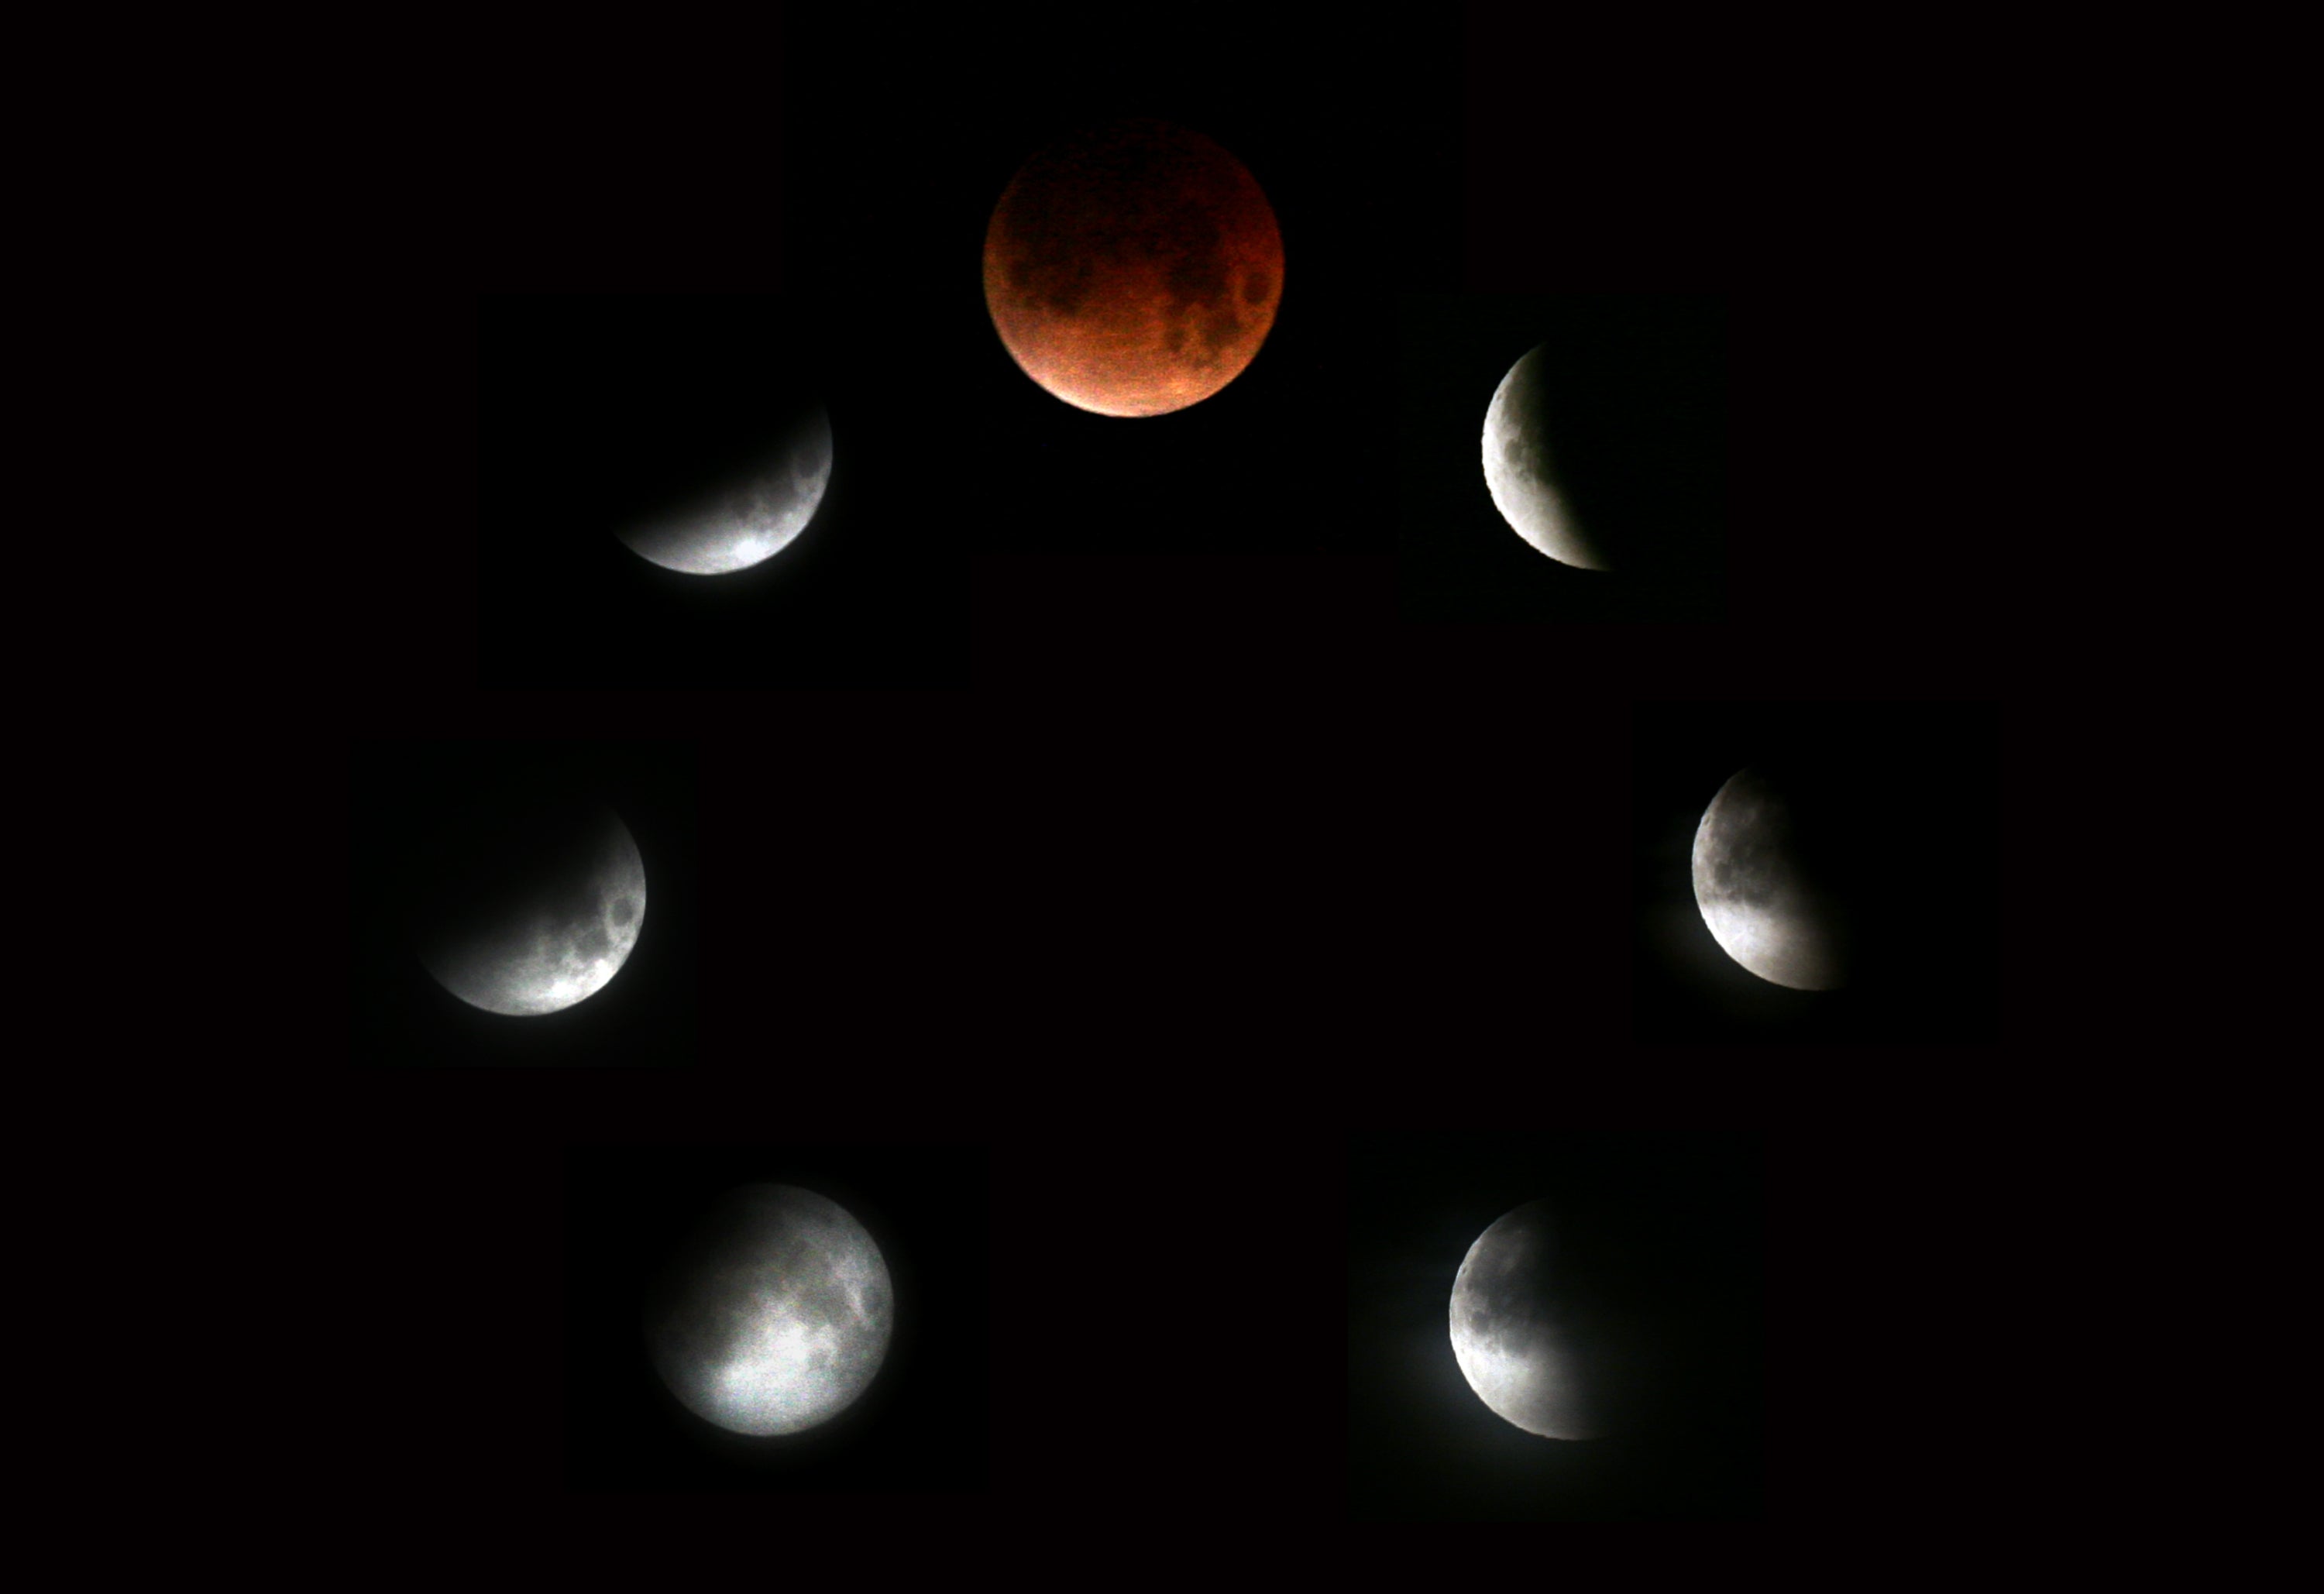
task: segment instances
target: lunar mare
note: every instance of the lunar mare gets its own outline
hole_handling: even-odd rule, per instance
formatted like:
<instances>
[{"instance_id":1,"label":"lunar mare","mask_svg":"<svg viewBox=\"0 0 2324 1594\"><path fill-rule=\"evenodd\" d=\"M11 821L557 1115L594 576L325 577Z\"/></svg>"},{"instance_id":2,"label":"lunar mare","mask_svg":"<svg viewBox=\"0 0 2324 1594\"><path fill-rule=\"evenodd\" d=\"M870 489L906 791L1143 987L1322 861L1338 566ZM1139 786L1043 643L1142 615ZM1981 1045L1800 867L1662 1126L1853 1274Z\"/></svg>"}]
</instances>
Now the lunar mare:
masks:
<instances>
[{"instance_id":1,"label":"lunar mare","mask_svg":"<svg viewBox=\"0 0 2324 1594\"><path fill-rule=\"evenodd\" d=\"M790 546L811 521L825 493L833 461L833 441L827 413L819 407L776 447L760 468L742 473L619 531L620 539L641 557L669 569L693 575L719 575L752 567Z\"/></svg>"},{"instance_id":2,"label":"lunar mare","mask_svg":"<svg viewBox=\"0 0 2324 1594\"><path fill-rule=\"evenodd\" d=\"M1608 1429L1607 1414L1594 1372L1600 1359L1585 1293L1578 1282L1562 1276L1554 1228L1546 1202L1535 1202L1505 1213L1471 1244L1459 1270L1450 1304L1451 1338L1459 1365L1472 1390L1498 1415L1529 1433L1553 1439L1577 1440L1601 1436Z\"/></svg>"},{"instance_id":3,"label":"lunar mare","mask_svg":"<svg viewBox=\"0 0 2324 1594\"><path fill-rule=\"evenodd\" d=\"M460 916L456 926L422 937L420 961L433 977L457 999L487 1011L510 1016L543 1015L575 1005L602 990L623 966L637 941L645 916L647 889L642 860L627 826L609 809L595 809L579 846L561 847L527 865L525 884Z\"/></svg>"},{"instance_id":4,"label":"lunar mare","mask_svg":"<svg viewBox=\"0 0 2324 1594\"><path fill-rule=\"evenodd\" d=\"M795 1185L757 1184L734 1192L713 1208L649 1303L645 1325L650 1358L663 1383L687 1410L722 1429L754 1437L795 1433L832 1419L862 1396L884 1360L892 1321L892 1289L885 1260L867 1229L835 1202Z\"/></svg>"},{"instance_id":5,"label":"lunar mare","mask_svg":"<svg viewBox=\"0 0 2324 1594\"><path fill-rule=\"evenodd\" d=\"M1282 291L1284 253L1275 216L1256 180L1233 155L1201 134L1150 120L1129 120L1087 130L1038 152L1016 174L994 208L986 237L982 271L988 308L1004 347L1024 373L1049 393L1080 409L1112 417L1147 417L1179 410L1215 394L1248 368L1271 328Z\"/></svg>"},{"instance_id":6,"label":"lunar mare","mask_svg":"<svg viewBox=\"0 0 2324 1594\"><path fill-rule=\"evenodd\" d=\"M1506 521L1530 545L1549 557L1576 568L1601 571L1611 567L1601 548L1584 531L1572 513L1556 481L1548 436L1545 388L1553 379L1545 346L1530 350L1509 369L1497 388L1489 407L1482 436L1483 469L1491 499Z\"/></svg>"},{"instance_id":7,"label":"lunar mare","mask_svg":"<svg viewBox=\"0 0 2324 1594\"><path fill-rule=\"evenodd\" d=\"M1750 972L1775 984L1803 990L1830 990L1846 983L1845 939L1831 895L1813 882L1800 864L1800 841L1790 807L1781 791L1748 768L1725 782L1699 821L1692 850L1693 893L1705 925L1727 954Z\"/></svg>"}]
</instances>

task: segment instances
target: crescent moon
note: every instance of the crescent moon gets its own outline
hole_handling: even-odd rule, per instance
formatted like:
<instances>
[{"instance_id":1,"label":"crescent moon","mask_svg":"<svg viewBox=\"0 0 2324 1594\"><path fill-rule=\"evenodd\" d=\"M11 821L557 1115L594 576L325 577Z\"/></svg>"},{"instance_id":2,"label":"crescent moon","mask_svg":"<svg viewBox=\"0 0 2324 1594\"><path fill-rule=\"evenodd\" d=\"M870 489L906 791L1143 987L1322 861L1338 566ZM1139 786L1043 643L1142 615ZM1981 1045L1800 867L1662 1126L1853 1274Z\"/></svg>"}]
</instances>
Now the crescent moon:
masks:
<instances>
[{"instance_id":1,"label":"crescent moon","mask_svg":"<svg viewBox=\"0 0 2324 1594\"><path fill-rule=\"evenodd\" d=\"M1596 1357L1582 1308L1561 1274L1560 1248L1549 1203L1536 1201L1513 1210L1496 1221L1471 1245L1459 1271L1450 1304L1451 1337L1457 1361L1472 1391L1497 1414L1523 1430L1547 1438L1574 1441L1601 1436L1607 1430L1604 1395L1593 1375Z\"/></svg>"},{"instance_id":2,"label":"crescent moon","mask_svg":"<svg viewBox=\"0 0 2324 1594\"><path fill-rule=\"evenodd\" d=\"M1521 538L1544 555L1572 567L1598 571L1610 568L1603 551L1577 523L1556 481L1548 436L1547 390L1553 377L1545 344L1526 353L1505 373L1489 403L1482 437L1483 469L1489 491L1499 511Z\"/></svg>"},{"instance_id":3,"label":"crescent moon","mask_svg":"<svg viewBox=\"0 0 2324 1594\"><path fill-rule=\"evenodd\" d=\"M737 1189L714 1206L674 1261L647 1306L645 1330L651 1363L667 1387L685 1408L721 1429L754 1437L795 1433L830 1421L867 1390L884 1359L890 1335L893 1291L886 1261L867 1229L835 1202L801 1187L767 1183Z\"/></svg>"},{"instance_id":4,"label":"crescent moon","mask_svg":"<svg viewBox=\"0 0 2324 1594\"><path fill-rule=\"evenodd\" d=\"M452 996L484 1010L509 1016L540 1016L571 1007L601 990L623 966L637 941L644 917L647 892L642 860L628 828L610 809L595 809L577 834L549 824L531 856L512 861L510 877L481 888L478 899L449 908L440 900L429 905L435 923L423 934L419 953L424 967Z\"/></svg>"},{"instance_id":5,"label":"crescent moon","mask_svg":"<svg viewBox=\"0 0 2324 1594\"><path fill-rule=\"evenodd\" d=\"M813 520L827 487L835 451L827 412L819 406L785 438L758 468L737 475L618 532L621 541L643 558L669 569L692 575L720 575L752 567L788 548Z\"/></svg>"},{"instance_id":6,"label":"crescent moon","mask_svg":"<svg viewBox=\"0 0 2324 1594\"><path fill-rule=\"evenodd\" d=\"M1799 861L1799 840L1791 806L1769 781L1747 768L1724 783L1701 817L1693 840L1691 870L1695 898L1705 926L1729 957L1758 978L1798 990L1830 990L1846 983L1845 940L1836 902L1810 879Z\"/></svg>"}]
</instances>

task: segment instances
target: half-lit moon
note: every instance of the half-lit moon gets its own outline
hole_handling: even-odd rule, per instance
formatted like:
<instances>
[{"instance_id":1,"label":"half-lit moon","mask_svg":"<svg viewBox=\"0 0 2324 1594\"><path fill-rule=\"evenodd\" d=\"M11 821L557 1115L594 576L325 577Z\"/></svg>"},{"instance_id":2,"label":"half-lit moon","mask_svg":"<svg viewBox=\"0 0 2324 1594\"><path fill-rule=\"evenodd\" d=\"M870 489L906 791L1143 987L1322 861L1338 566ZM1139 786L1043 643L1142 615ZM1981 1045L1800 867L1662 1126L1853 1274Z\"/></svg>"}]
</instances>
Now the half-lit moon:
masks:
<instances>
[{"instance_id":1,"label":"half-lit moon","mask_svg":"<svg viewBox=\"0 0 2324 1594\"><path fill-rule=\"evenodd\" d=\"M982 261L988 310L1008 354L1036 383L1070 405L1111 417L1145 417L1178 410L1215 394L1249 367L1273 324L1282 291L1284 260L1277 217L1254 177L1232 154L1202 134L1151 120L1129 120L1089 129L1035 154L1008 184L990 220Z\"/></svg>"},{"instance_id":2,"label":"half-lit moon","mask_svg":"<svg viewBox=\"0 0 2324 1594\"><path fill-rule=\"evenodd\" d=\"M651 1365L687 1410L724 1430L755 1437L795 1433L827 1422L854 1403L869 1387L885 1358L891 1329L892 1291L887 1263L872 1235L855 1217L830 1199L798 1186L766 1183L737 1189L712 1208L670 1265L646 1307L645 1329Z\"/></svg>"}]
</instances>

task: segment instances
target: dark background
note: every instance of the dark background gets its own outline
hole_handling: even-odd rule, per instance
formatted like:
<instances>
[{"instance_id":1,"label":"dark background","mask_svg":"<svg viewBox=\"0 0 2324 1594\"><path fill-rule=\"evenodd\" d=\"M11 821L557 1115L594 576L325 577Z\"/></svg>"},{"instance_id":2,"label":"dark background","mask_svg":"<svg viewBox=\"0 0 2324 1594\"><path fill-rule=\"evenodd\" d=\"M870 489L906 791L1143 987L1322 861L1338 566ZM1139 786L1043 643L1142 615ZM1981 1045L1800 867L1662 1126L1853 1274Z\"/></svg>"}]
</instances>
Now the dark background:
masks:
<instances>
[{"instance_id":1,"label":"dark background","mask_svg":"<svg viewBox=\"0 0 2324 1594\"><path fill-rule=\"evenodd\" d=\"M1991 1044L1999 1038L2001 1014L2001 714L1994 703L1835 700L1789 704L1638 704L1636 712L1635 842L1631 888L1636 927L1634 1000L1638 1038L1651 1043L1793 1042ZM1877 874L1863 898L1870 915L1858 942L1865 961L1840 990L1796 991L1751 975L1716 944L1695 904L1692 888L1692 840L1703 811L1729 776L1754 761L1789 763L1810 779L1844 779L1853 796L1839 843L1857 867Z\"/></svg>"},{"instance_id":2,"label":"dark background","mask_svg":"<svg viewBox=\"0 0 2324 1594\"><path fill-rule=\"evenodd\" d=\"M737 295L702 318L733 319L733 363L706 362L683 386L689 403L754 380L752 365L814 372L828 391L836 456L830 498L797 545L749 573L691 579L644 564L594 525L604 515L541 482L584 480L616 465L602 420L635 404L639 373L610 346L652 306L485 301L475 612L451 640L475 635L484 682L494 686L1040 687L1095 677L1154 686L1377 678L1396 650L1392 568L1397 296L1459 278L1460 35L1425 28L1397 44L1389 82L1379 41L1234 10L1153 19L1088 15L1030 39L975 12L914 17L831 8L787 15L776 38L742 39L663 79L646 63L622 74L625 138L610 135L593 96L551 111L577 130L506 177L511 205L479 218L488 289ZM1156 115L1207 134L1249 166L1275 209L1286 255L1278 318L1251 365L1216 396L1170 416L1130 420L1086 414L1039 390L1008 357L983 307L980 260L991 206L1028 154L1080 124L1123 115ZM551 419L558 409L587 410L582 428Z\"/></svg>"},{"instance_id":3,"label":"dark background","mask_svg":"<svg viewBox=\"0 0 2324 1594\"><path fill-rule=\"evenodd\" d=\"M815 1490L979 1490L986 1486L991 1447L989 1176L983 1150L955 1146L582 1146L566 1153L566 1480L577 1488L764 1488ZM726 1433L690 1414L670 1396L648 1360L641 1328L641 1302L658 1270L707 1206L739 1185L764 1182L798 1184L835 1200L872 1232L895 1285L896 1319L887 1356L865 1394L835 1418L798 1434L756 1440Z\"/></svg>"},{"instance_id":4,"label":"dark background","mask_svg":"<svg viewBox=\"0 0 2324 1594\"><path fill-rule=\"evenodd\" d=\"M1398 573L1402 614L1408 621L1717 621L1725 614L1724 305L1717 298L1667 294L1571 294L1557 296L1406 295L1401 323ZM1624 567L1604 572L1576 570L1542 555L1511 529L1492 501L1481 470L1481 430L1492 396L1511 365L1536 346L1546 346L1554 373L1551 447L1561 490L1580 524L1608 535Z\"/></svg>"},{"instance_id":5,"label":"dark background","mask_svg":"<svg viewBox=\"0 0 2324 1594\"><path fill-rule=\"evenodd\" d=\"M692 1062L696 1031L696 978L700 956L694 750L686 742L479 737L474 740L376 739L354 742L349 760L353 955L350 1052L360 1065L397 1068L474 1065L664 1066ZM584 1001L555 1013L514 1018L474 1008L445 989L421 965L407 931L401 887L414 827L446 803L543 782L553 789L599 794L619 814L639 848L649 882L645 918L632 952L611 982Z\"/></svg>"},{"instance_id":6,"label":"dark background","mask_svg":"<svg viewBox=\"0 0 2324 1594\"><path fill-rule=\"evenodd\" d=\"M1665 618L1699 624L1761 595L1757 588L1572 601L1504 527L1424 569L1397 554L1405 295L1691 293L1725 287L1730 219L1720 143L1685 135L1681 107L1714 50L1492 9L1415 19L1386 36L1200 6L1170 21L1091 14L1028 37L973 13L914 18L825 8L657 64L649 41L618 75L617 117L569 70L507 137L478 224L478 275L489 290L733 296L685 309L735 357L704 361L677 389L690 402L800 372L829 393L837 456L830 497L798 544L751 573L693 579L645 565L512 460L493 428L579 459L579 436L639 404L618 324L665 313L651 305L484 303L483 317L526 323L486 346L475 613L455 614L454 648L474 635L488 685L692 686L963 686L1034 690L1081 679L1157 688L1363 687L1502 668L1554 618ZM1121 114L1159 115L1212 135L1251 169L1275 208L1286 247L1285 299L1254 364L1217 396L1175 415L1130 421L1085 414L1040 391L1009 360L982 303L981 245L992 203L1028 152L1077 124ZM1516 622L1522 640L1413 632L1415 620ZM1471 456L1482 410L1469 381L1457 406ZM558 407L588 410L591 428L550 420ZM1495 564L1520 595L1494 592Z\"/></svg>"},{"instance_id":7,"label":"dark background","mask_svg":"<svg viewBox=\"0 0 2324 1594\"><path fill-rule=\"evenodd\" d=\"M1349 1149L1349 1489L1352 1514L1364 1517L1557 1520L1743 1520L1760 1515L1763 1464L1761 1166L1758 1138L1737 1132L1570 1132L1496 1138L1486 1134L1360 1135ZM1509 1209L1546 1197L1620 1261L1618 1288L1669 1336L1656 1412L1637 1431L1588 1442L1557 1442L1525 1433L1492 1412L1466 1384L1450 1342L1447 1309L1460 1264L1478 1235Z\"/></svg>"},{"instance_id":8,"label":"dark background","mask_svg":"<svg viewBox=\"0 0 2324 1594\"><path fill-rule=\"evenodd\" d=\"M1926 493L1961 450L2043 445L1958 424L1900 431L1850 376L1883 374L1924 307L1915 237L1898 228L1838 255L1764 217L1717 29L1610 41L1562 15L1471 30L1452 12L1322 35L1198 11L1043 30L885 14L790 18L716 35L537 29L478 44L456 168L407 184L433 245L417 287L430 342L409 407L459 466L350 563L358 735L473 719L482 733L697 739L703 845L699 1066L683 1071L359 1070L309 1117L358 1235L309 1258L346 1276L347 1309L379 1438L351 1460L392 1488L540 1494L564 1463L565 1146L634 1143L643 1120L687 1143L816 1125L899 1140L945 1129L992 1138L997 1311L1036 1331L992 1336L1009 1400L995 1414L996 1495L1135 1511L1188 1495L1328 1521L1341 1510L1342 1368L1314 1341L1341 1292L1339 1136L1370 1110L1466 1122L1479 1112L1475 1069L1522 1111L1571 1093L1572 1073L1635 1077L1629 982L1652 978L1621 919L1634 855L1630 700L1739 677L1766 697L1821 689L1840 669L1871 691L2006 666L1987 625L2025 597ZM1736 294L1738 511L1723 623L1600 628L1522 622L1457 641L1399 616L1395 540L1398 294L1702 291ZM790 308L712 306L736 337L779 333L828 378L839 457L818 522L759 574L694 583L596 537L530 606L505 577L567 525L515 494L520 524L462 525L467 505L510 507L509 481L481 493L478 292L773 296ZM1024 153L1086 113L1180 119L1233 149L1273 199L1289 253L1283 313L1253 366L1205 407L1148 422L1088 417L1038 391L1008 359L983 313L976 262L988 207ZM879 695L802 696L783 687L955 684L967 657L979 691L952 724ZM525 404L579 411L595 382L584 340L573 396L518 363L517 423L545 451L574 445ZM1675 1082L1784 1111L1795 1094L1758 1071L1714 1068ZM2051 506L2003 538L2013 565L2061 535ZM1297 868L1260 915L1245 906L1289 837ZM1654 812L1692 822L1726 772ZM1854 213L1838 180L1802 197L1833 218ZM1320 705L1350 723L1335 750L1308 735ZM1263 417L1280 460L1240 428Z\"/></svg>"}]
</instances>

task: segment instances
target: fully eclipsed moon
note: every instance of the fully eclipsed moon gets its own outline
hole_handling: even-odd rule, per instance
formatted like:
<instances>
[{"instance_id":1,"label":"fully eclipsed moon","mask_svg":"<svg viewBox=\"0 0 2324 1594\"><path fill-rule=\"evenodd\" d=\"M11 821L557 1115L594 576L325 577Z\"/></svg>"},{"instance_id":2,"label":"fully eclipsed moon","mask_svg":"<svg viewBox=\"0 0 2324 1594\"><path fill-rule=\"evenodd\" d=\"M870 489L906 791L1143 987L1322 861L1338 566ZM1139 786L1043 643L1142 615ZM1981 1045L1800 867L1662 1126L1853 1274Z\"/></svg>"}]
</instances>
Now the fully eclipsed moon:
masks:
<instances>
[{"instance_id":1,"label":"fully eclipsed moon","mask_svg":"<svg viewBox=\"0 0 2324 1594\"><path fill-rule=\"evenodd\" d=\"M788 547L808 525L824 497L833 463L833 440L827 413L819 406L767 449L765 457L754 465L720 480L618 531L621 541L641 557L666 568L694 575L718 575L752 567Z\"/></svg>"},{"instance_id":2,"label":"fully eclipsed moon","mask_svg":"<svg viewBox=\"0 0 2324 1594\"><path fill-rule=\"evenodd\" d=\"M646 910L646 883L642 861L629 830L609 807L512 802L475 817L432 859L418 916L419 953L423 965L454 997L489 1012L513 1016L543 1015L568 1008L602 990L622 966L637 942Z\"/></svg>"},{"instance_id":3,"label":"fully eclipsed moon","mask_svg":"<svg viewBox=\"0 0 2324 1594\"><path fill-rule=\"evenodd\" d=\"M852 1214L821 1194L796 1186L767 1183L743 1187L723 1199L706 1217L657 1287L647 1309L645 1329L651 1363L670 1391L689 1411L724 1430L754 1437L793 1433L828 1421L861 1397L881 1367L890 1338L892 1292L887 1265L872 1236Z\"/></svg>"},{"instance_id":4,"label":"fully eclipsed moon","mask_svg":"<svg viewBox=\"0 0 2324 1594\"><path fill-rule=\"evenodd\" d=\"M1601 548L1586 534L1571 511L1556 480L1548 432L1548 384L1555 380L1545 345L1527 352L1506 373L1489 406L1482 438L1483 470L1492 500L1505 520L1530 546L1560 563L1588 570L1606 570L1611 567Z\"/></svg>"},{"instance_id":5,"label":"fully eclipsed moon","mask_svg":"<svg viewBox=\"0 0 2324 1594\"><path fill-rule=\"evenodd\" d=\"M1116 417L1154 416L1186 408L1219 392L1249 366L1272 326L1282 290L1283 253L1275 215L1254 177L1234 156L1201 134L1151 120L1130 120L1087 130L1038 152L1014 176L991 217L982 261L986 302L1004 346L1026 374L1054 396L1087 411Z\"/></svg>"},{"instance_id":6,"label":"fully eclipsed moon","mask_svg":"<svg viewBox=\"0 0 2324 1594\"><path fill-rule=\"evenodd\" d=\"M1697 826L1692 853L1693 891L1704 922L1723 950L1745 969L1771 982L1803 990L1833 990L1846 982L1845 929L1838 899L1806 864L1793 804L1769 781L1748 768L1730 778L1714 797Z\"/></svg>"},{"instance_id":7,"label":"fully eclipsed moon","mask_svg":"<svg viewBox=\"0 0 2324 1594\"><path fill-rule=\"evenodd\" d=\"M1488 1228L1469 1248L1459 1271L1450 1304L1451 1336L1457 1360L1471 1389L1499 1416L1531 1433L1572 1441L1603 1436L1611 1427L1616 1378L1607 1368L1620 1353L1610 1346L1606 1317L1587 1281L1569 1271L1549 1202L1533 1202L1506 1213Z\"/></svg>"}]
</instances>

